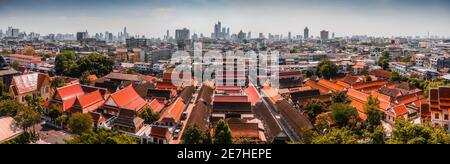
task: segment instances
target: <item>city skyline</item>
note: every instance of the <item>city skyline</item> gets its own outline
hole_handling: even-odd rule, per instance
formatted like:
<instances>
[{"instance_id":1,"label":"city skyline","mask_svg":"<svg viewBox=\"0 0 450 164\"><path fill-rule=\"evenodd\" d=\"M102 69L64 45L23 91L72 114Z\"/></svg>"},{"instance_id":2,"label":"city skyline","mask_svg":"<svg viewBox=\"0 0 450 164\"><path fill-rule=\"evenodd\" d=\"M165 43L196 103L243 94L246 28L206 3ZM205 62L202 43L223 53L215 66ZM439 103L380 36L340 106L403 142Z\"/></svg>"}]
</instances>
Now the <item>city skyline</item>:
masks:
<instances>
[{"instance_id":1,"label":"city skyline","mask_svg":"<svg viewBox=\"0 0 450 164\"><path fill-rule=\"evenodd\" d=\"M166 1L156 0L145 1L137 0L128 2L119 0L107 1L102 0L93 2L87 1L62 1L48 0L36 2L25 0L20 1L0 0L0 28L4 31L10 25L23 31L40 33L44 35L52 33L73 33L88 30L93 34L108 31L114 34L127 26L132 36L136 34L143 35L152 38L163 38L168 29L173 37L176 29L189 28L192 34L202 34L208 37L214 32L214 24L220 21L230 27L231 33L236 34L241 30L255 34L261 33L284 34L291 32L293 36L302 35L305 27L309 27L309 34L316 37L320 35L320 31L326 30L339 36L364 35L389 37L394 36L421 36L432 35L449 37L450 33L448 29L450 22L445 20L450 16L450 2L443 0L433 0L426 2L415 0L364 0L360 1L352 0L335 1L325 0L311 1L303 0L299 1L285 0L279 3L269 0L253 0L242 2L234 0L189 0L185 1L173 0ZM39 11L39 15L29 13Z\"/></svg>"}]
</instances>

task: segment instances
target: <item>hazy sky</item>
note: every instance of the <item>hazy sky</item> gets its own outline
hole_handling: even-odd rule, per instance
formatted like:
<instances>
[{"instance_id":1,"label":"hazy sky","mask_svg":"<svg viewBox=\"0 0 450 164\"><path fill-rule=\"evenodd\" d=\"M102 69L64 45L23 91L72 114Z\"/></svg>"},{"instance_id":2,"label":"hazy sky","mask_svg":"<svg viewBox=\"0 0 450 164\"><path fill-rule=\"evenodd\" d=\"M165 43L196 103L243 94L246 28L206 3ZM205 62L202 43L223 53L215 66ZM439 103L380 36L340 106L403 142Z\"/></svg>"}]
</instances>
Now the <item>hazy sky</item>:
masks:
<instances>
[{"instance_id":1,"label":"hazy sky","mask_svg":"<svg viewBox=\"0 0 450 164\"><path fill-rule=\"evenodd\" d=\"M14 26L28 32L34 31L42 34L55 33L73 33L88 29L90 34L107 31L115 34L125 26L130 34L143 34L149 37L162 37L167 29L173 37L174 29L188 27L192 32L201 33L209 37L215 24L220 19L223 26L229 26L233 34L242 29L246 32L251 31L254 37L261 32L265 34L269 33L287 35L288 31L295 35L302 35L305 26L309 26L311 35L317 36L320 30L328 30L336 33L336 36L359 35L390 36L425 36L429 31L431 35L450 36L450 0L0 0L0 28L4 31L9 26Z\"/></svg>"}]
</instances>

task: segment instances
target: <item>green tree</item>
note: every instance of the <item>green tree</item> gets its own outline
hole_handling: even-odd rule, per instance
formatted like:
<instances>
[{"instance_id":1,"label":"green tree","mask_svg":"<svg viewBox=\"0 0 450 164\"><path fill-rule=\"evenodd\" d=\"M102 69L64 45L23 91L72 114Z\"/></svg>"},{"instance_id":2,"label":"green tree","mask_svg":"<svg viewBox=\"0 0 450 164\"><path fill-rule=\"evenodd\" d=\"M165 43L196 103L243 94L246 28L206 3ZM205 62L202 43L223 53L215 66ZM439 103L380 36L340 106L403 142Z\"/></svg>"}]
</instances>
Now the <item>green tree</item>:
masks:
<instances>
[{"instance_id":1,"label":"green tree","mask_svg":"<svg viewBox=\"0 0 450 164\"><path fill-rule=\"evenodd\" d=\"M190 125L188 126L187 126L183 134L182 139L182 143L187 144L201 144L202 142L202 132L198 126L196 125Z\"/></svg>"},{"instance_id":2,"label":"green tree","mask_svg":"<svg viewBox=\"0 0 450 164\"><path fill-rule=\"evenodd\" d=\"M7 91L7 86L2 82L4 81L0 81L0 100L11 100L12 98L8 92Z\"/></svg>"},{"instance_id":3,"label":"green tree","mask_svg":"<svg viewBox=\"0 0 450 164\"><path fill-rule=\"evenodd\" d=\"M93 128L93 121L92 117L88 114L84 114L76 113L70 117L68 121L68 125L70 129L74 134L81 135L81 134L91 132Z\"/></svg>"},{"instance_id":4,"label":"green tree","mask_svg":"<svg viewBox=\"0 0 450 164\"><path fill-rule=\"evenodd\" d=\"M128 135L124 134L121 134L115 131L110 131L102 129L97 129L99 130L93 131L85 132L80 135L76 135L73 139L65 141L68 144L137 144L136 140L132 137Z\"/></svg>"},{"instance_id":5,"label":"green tree","mask_svg":"<svg viewBox=\"0 0 450 164\"><path fill-rule=\"evenodd\" d=\"M80 79L80 83L84 85L89 85L91 82L89 78L90 74L90 72L88 71L84 71L81 75Z\"/></svg>"},{"instance_id":6,"label":"green tree","mask_svg":"<svg viewBox=\"0 0 450 164\"><path fill-rule=\"evenodd\" d=\"M304 112L308 115L312 122L314 122L314 121L318 115L324 112L326 107L326 104L320 100L316 99L312 99L307 102L307 103L304 107Z\"/></svg>"},{"instance_id":7,"label":"green tree","mask_svg":"<svg viewBox=\"0 0 450 164\"><path fill-rule=\"evenodd\" d=\"M367 122L369 126L369 131L372 132L373 132L374 128L379 127L377 126L381 125L381 121L383 117L383 114L379 109L380 102L379 101L377 98L370 95L368 99L368 100L364 106L365 113L367 114Z\"/></svg>"},{"instance_id":8,"label":"green tree","mask_svg":"<svg viewBox=\"0 0 450 164\"><path fill-rule=\"evenodd\" d=\"M13 117L16 116L19 109L24 108L24 105L17 102L13 100L3 100L1 101L0 102L0 117L5 116Z\"/></svg>"},{"instance_id":9,"label":"green tree","mask_svg":"<svg viewBox=\"0 0 450 164\"><path fill-rule=\"evenodd\" d=\"M58 55L55 60L55 71L57 75L60 75L74 77L79 77L79 74L77 61L76 52L72 51L63 51L62 54Z\"/></svg>"},{"instance_id":10,"label":"green tree","mask_svg":"<svg viewBox=\"0 0 450 164\"><path fill-rule=\"evenodd\" d=\"M391 62L390 55L388 52L383 52L383 54L380 58L378 62L378 65L384 69L385 70L389 69L389 63Z\"/></svg>"},{"instance_id":11,"label":"green tree","mask_svg":"<svg viewBox=\"0 0 450 164\"><path fill-rule=\"evenodd\" d=\"M57 106L59 105L53 104L51 105L50 106L48 112L48 116L50 117L52 121L57 121L55 120L63 114L63 113L62 109Z\"/></svg>"},{"instance_id":12,"label":"green tree","mask_svg":"<svg viewBox=\"0 0 450 164\"><path fill-rule=\"evenodd\" d=\"M130 74L137 75L139 74L139 71L137 69L133 68L129 68L126 70L126 74Z\"/></svg>"},{"instance_id":13,"label":"green tree","mask_svg":"<svg viewBox=\"0 0 450 164\"><path fill-rule=\"evenodd\" d=\"M65 80L61 77L56 77L52 80L51 85L52 88L57 88L64 87L66 85Z\"/></svg>"},{"instance_id":14,"label":"green tree","mask_svg":"<svg viewBox=\"0 0 450 164\"><path fill-rule=\"evenodd\" d=\"M102 77L112 72L114 63L112 60L107 57L104 56L97 53L92 53L87 56L83 57L77 62L79 66L79 71L82 72L88 71L92 74L97 76L98 77Z\"/></svg>"},{"instance_id":15,"label":"green tree","mask_svg":"<svg viewBox=\"0 0 450 164\"><path fill-rule=\"evenodd\" d=\"M450 135L446 133L444 129L438 128L434 128L428 125L423 125L413 124L409 121L403 118L397 119L392 132L392 136L388 142L388 143L393 144L450 144Z\"/></svg>"},{"instance_id":16,"label":"green tree","mask_svg":"<svg viewBox=\"0 0 450 164\"><path fill-rule=\"evenodd\" d=\"M328 133L314 137L314 139L312 139L312 143L315 144L358 144L358 136L353 133L352 131L345 128L340 129L334 128L332 128Z\"/></svg>"},{"instance_id":17,"label":"green tree","mask_svg":"<svg viewBox=\"0 0 450 164\"><path fill-rule=\"evenodd\" d=\"M357 110L353 107L347 104L337 103L330 105L330 116L333 121L337 127L355 127L357 122L358 114Z\"/></svg>"},{"instance_id":18,"label":"green tree","mask_svg":"<svg viewBox=\"0 0 450 164\"><path fill-rule=\"evenodd\" d=\"M315 118L314 126L317 131L321 133L323 133L330 129L329 117L327 113L323 113L319 115Z\"/></svg>"},{"instance_id":19,"label":"green tree","mask_svg":"<svg viewBox=\"0 0 450 164\"><path fill-rule=\"evenodd\" d=\"M386 135L383 127L381 126L376 126L372 132L368 131L366 131L364 135L368 140L368 144L385 144L386 140Z\"/></svg>"},{"instance_id":20,"label":"green tree","mask_svg":"<svg viewBox=\"0 0 450 164\"><path fill-rule=\"evenodd\" d=\"M437 88L441 86L450 86L450 84L448 84L442 81L438 81L434 82L431 82L427 83L426 87L424 88L426 88L424 92L424 94L427 98L429 95L429 90L433 88Z\"/></svg>"},{"instance_id":21,"label":"green tree","mask_svg":"<svg viewBox=\"0 0 450 164\"><path fill-rule=\"evenodd\" d=\"M14 116L15 124L20 127L25 131L28 131L28 128L33 127L33 134L35 134L35 132L34 125L38 123L40 121L41 115L42 114L37 111L33 110L34 109L28 106L23 106L22 104L17 110L17 114Z\"/></svg>"},{"instance_id":22,"label":"green tree","mask_svg":"<svg viewBox=\"0 0 450 164\"><path fill-rule=\"evenodd\" d=\"M344 92L334 92L331 97L332 98L332 102L335 103L348 103L349 101L347 94Z\"/></svg>"},{"instance_id":23,"label":"green tree","mask_svg":"<svg viewBox=\"0 0 450 164\"><path fill-rule=\"evenodd\" d=\"M392 72L389 79L390 82L402 82L404 79L400 74L396 72Z\"/></svg>"},{"instance_id":24,"label":"green tree","mask_svg":"<svg viewBox=\"0 0 450 164\"><path fill-rule=\"evenodd\" d=\"M143 120L144 118L144 123L148 124L152 124L159 119L160 115L160 114L153 111L154 110L149 107L147 107L140 113L139 118L140 116Z\"/></svg>"},{"instance_id":25,"label":"green tree","mask_svg":"<svg viewBox=\"0 0 450 164\"><path fill-rule=\"evenodd\" d=\"M338 70L338 69L337 65L332 62L328 60L322 60L318 65L317 70L317 74L323 77L324 78L329 79L337 74Z\"/></svg>"},{"instance_id":26,"label":"green tree","mask_svg":"<svg viewBox=\"0 0 450 164\"><path fill-rule=\"evenodd\" d=\"M222 119L217 123L215 130L214 131L214 144L232 144L233 142L233 138L231 134L231 129L230 129L228 124Z\"/></svg>"}]
</instances>

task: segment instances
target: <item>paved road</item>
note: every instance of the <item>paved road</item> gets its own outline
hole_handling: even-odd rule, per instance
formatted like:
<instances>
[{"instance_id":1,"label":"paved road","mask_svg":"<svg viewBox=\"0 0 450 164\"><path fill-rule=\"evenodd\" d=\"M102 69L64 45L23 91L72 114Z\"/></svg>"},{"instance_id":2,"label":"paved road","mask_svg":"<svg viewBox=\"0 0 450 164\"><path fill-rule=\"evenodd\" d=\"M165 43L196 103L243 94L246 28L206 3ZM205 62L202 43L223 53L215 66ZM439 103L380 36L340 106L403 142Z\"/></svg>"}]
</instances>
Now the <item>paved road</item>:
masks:
<instances>
[{"instance_id":1,"label":"paved road","mask_svg":"<svg viewBox=\"0 0 450 164\"><path fill-rule=\"evenodd\" d=\"M60 130L52 127L45 124L39 124L35 125L36 132L38 133L40 140L35 144L64 144L66 139L67 140L68 140L72 138L72 135L63 130Z\"/></svg>"},{"instance_id":2,"label":"paved road","mask_svg":"<svg viewBox=\"0 0 450 164\"><path fill-rule=\"evenodd\" d=\"M291 141L298 142L300 141L300 137L298 137L296 133L291 129L287 123L282 117L280 114L278 114L274 108L274 106L270 105L271 103L266 102L268 101L267 98L262 98L264 104L270 108L270 110L269 110L274 118L276 118L277 121L280 126L281 124L281 126L283 130L289 138Z\"/></svg>"},{"instance_id":3,"label":"paved road","mask_svg":"<svg viewBox=\"0 0 450 164\"><path fill-rule=\"evenodd\" d=\"M179 135L177 139L173 139L173 137L169 142L169 144L179 144L181 142L181 138L183 134L186 127L187 121L189 118L192 112L193 108L195 105L195 101L197 97L198 95L198 90L196 90L196 91L189 102L187 109L186 107L187 116L185 121L184 119L184 123L181 130L180 129ZM193 99L194 101L192 101ZM192 102L194 103L191 103Z\"/></svg>"}]
</instances>

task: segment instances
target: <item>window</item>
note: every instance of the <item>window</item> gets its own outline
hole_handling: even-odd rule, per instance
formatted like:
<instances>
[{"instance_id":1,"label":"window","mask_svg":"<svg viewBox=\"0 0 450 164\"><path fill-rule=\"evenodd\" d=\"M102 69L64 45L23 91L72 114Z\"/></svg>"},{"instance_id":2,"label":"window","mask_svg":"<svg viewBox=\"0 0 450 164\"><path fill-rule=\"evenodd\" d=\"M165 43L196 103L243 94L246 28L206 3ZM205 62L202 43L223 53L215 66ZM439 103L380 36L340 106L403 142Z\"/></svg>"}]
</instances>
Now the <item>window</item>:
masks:
<instances>
[{"instance_id":1,"label":"window","mask_svg":"<svg viewBox=\"0 0 450 164\"><path fill-rule=\"evenodd\" d=\"M435 113L435 119L439 119L439 113Z\"/></svg>"},{"instance_id":2,"label":"window","mask_svg":"<svg viewBox=\"0 0 450 164\"><path fill-rule=\"evenodd\" d=\"M449 129L449 125L447 124L445 124L444 127L445 130L448 130Z\"/></svg>"},{"instance_id":3,"label":"window","mask_svg":"<svg viewBox=\"0 0 450 164\"><path fill-rule=\"evenodd\" d=\"M444 120L449 120L449 115L447 114L444 115Z\"/></svg>"}]
</instances>

